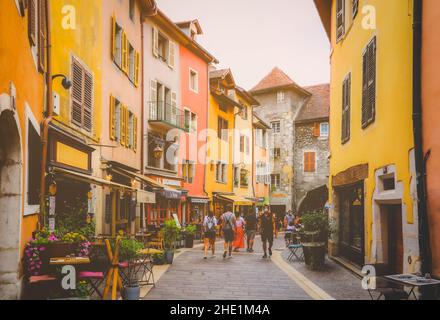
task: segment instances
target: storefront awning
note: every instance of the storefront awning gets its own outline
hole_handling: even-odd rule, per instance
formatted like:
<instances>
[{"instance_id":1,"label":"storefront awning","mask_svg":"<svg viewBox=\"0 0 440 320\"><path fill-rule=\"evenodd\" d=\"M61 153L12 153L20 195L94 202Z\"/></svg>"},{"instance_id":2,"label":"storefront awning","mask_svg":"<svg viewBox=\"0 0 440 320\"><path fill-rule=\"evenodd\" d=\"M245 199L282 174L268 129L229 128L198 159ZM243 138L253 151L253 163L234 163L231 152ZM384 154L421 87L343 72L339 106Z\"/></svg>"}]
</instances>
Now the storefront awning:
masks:
<instances>
[{"instance_id":1,"label":"storefront awning","mask_svg":"<svg viewBox=\"0 0 440 320\"><path fill-rule=\"evenodd\" d=\"M232 202L235 204L233 205L248 206L252 206L254 203L252 201L241 196L235 195L219 195L219 198L224 200L227 201Z\"/></svg>"},{"instance_id":2,"label":"storefront awning","mask_svg":"<svg viewBox=\"0 0 440 320\"><path fill-rule=\"evenodd\" d=\"M169 188L165 188L162 192L162 194L165 198L170 199L181 199L182 195L182 192L178 190Z\"/></svg>"},{"instance_id":3,"label":"storefront awning","mask_svg":"<svg viewBox=\"0 0 440 320\"><path fill-rule=\"evenodd\" d=\"M85 174L80 173L73 171L57 167L53 167L53 172L56 174L61 174L76 180L82 181L86 183L95 184L101 186L111 186L121 188L128 190L137 190L133 188L128 186L116 183L100 178Z\"/></svg>"},{"instance_id":4,"label":"storefront awning","mask_svg":"<svg viewBox=\"0 0 440 320\"><path fill-rule=\"evenodd\" d=\"M165 185L160 183L155 180L148 177L144 175L132 172L119 168L116 169L114 168L111 169L115 171L129 176L133 178L136 178L146 183L152 187L154 188L165 189L166 187Z\"/></svg>"}]
</instances>

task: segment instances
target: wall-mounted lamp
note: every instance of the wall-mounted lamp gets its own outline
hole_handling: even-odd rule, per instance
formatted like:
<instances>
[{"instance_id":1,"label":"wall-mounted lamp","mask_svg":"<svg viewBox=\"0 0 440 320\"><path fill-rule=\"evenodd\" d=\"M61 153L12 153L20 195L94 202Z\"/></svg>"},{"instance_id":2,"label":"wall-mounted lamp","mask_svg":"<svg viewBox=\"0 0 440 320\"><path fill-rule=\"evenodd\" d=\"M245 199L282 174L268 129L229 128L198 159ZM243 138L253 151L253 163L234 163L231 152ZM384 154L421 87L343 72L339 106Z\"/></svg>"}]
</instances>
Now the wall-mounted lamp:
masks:
<instances>
[{"instance_id":1,"label":"wall-mounted lamp","mask_svg":"<svg viewBox=\"0 0 440 320\"><path fill-rule=\"evenodd\" d=\"M157 145L153 152L154 157L157 159L161 159L163 154L163 149L158 145Z\"/></svg>"},{"instance_id":2,"label":"wall-mounted lamp","mask_svg":"<svg viewBox=\"0 0 440 320\"><path fill-rule=\"evenodd\" d=\"M57 74L52 76L52 80L56 79L57 78L63 78L62 83L62 85L65 90L69 90L72 86L72 82L66 76L62 74Z\"/></svg>"}]
</instances>

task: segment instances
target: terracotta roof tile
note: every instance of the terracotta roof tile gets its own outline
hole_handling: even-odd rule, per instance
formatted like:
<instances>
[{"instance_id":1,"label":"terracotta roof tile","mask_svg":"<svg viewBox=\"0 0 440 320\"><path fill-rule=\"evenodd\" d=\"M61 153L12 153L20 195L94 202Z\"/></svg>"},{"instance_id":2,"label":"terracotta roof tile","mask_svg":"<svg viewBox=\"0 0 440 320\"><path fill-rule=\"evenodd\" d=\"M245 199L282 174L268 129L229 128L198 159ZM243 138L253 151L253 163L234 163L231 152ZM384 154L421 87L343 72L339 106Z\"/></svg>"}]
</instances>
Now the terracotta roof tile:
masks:
<instances>
[{"instance_id":1,"label":"terracotta roof tile","mask_svg":"<svg viewBox=\"0 0 440 320\"><path fill-rule=\"evenodd\" d=\"M277 67L276 67L265 77L253 88L249 91L259 91L280 87L293 85L299 87L287 74Z\"/></svg>"},{"instance_id":2,"label":"terracotta roof tile","mask_svg":"<svg viewBox=\"0 0 440 320\"><path fill-rule=\"evenodd\" d=\"M310 120L328 118L330 109L330 88L329 84L323 84L319 85L305 87L303 88L312 94L307 103L305 103L299 112L296 119L297 122L312 121Z\"/></svg>"}]
</instances>

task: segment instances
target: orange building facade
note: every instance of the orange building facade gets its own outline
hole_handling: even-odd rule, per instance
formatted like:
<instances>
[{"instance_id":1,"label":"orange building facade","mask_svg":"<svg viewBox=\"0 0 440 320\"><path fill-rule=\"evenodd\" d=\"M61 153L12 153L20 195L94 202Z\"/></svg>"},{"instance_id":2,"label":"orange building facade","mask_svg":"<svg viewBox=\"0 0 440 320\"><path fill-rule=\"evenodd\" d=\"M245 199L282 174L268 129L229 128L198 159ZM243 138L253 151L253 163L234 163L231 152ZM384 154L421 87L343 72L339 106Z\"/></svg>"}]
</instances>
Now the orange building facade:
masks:
<instances>
[{"instance_id":1,"label":"orange building facade","mask_svg":"<svg viewBox=\"0 0 440 320\"><path fill-rule=\"evenodd\" d=\"M422 74L422 92L423 114L423 139L424 155L430 155L426 157L427 195L427 202L431 249L432 255L432 271L435 276L440 277L440 188L440 141L438 137L440 136L440 128L437 123L440 118L439 100L440 102L440 84L438 78L440 71L440 64L438 60L440 53L440 39L434 30L439 30L440 26L440 3L436 0L425 0L423 10L423 19Z\"/></svg>"},{"instance_id":2,"label":"orange building facade","mask_svg":"<svg viewBox=\"0 0 440 320\"><path fill-rule=\"evenodd\" d=\"M37 227L39 208L39 190L41 153L40 124L43 118L46 64L46 54L45 47L47 34L45 1L39 1L40 6L30 3L26 9L23 1L0 1L0 147L0 300L7 299L16 299L20 297L22 276L21 259L23 249Z\"/></svg>"}]
</instances>

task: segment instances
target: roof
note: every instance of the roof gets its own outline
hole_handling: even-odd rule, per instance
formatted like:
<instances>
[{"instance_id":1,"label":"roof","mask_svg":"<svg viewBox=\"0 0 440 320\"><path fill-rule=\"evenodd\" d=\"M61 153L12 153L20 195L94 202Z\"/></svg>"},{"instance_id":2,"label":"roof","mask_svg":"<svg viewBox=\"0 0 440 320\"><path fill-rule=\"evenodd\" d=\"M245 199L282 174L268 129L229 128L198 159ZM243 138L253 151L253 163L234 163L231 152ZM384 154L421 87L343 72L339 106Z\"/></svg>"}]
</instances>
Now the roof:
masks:
<instances>
[{"instance_id":1,"label":"roof","mask_svg":"<svg viewBox=\"0 0 440 320\"><path fill-rule=\"evenodd\" d=\"M330 104L330 84L321 84L319 85L305 87L306 90L312 94L308 101L303 105L298 114L296 118L296 122L306 122L321 119L325 119L329 118Z\"/></svg>"},{"instance_id":2,"label":"roof","mask_svg":"<svg viewBox=\"0 0 440 320\"><path fill-rule=\"evenodd\" d=\"M203 34L203 31L199 22L197 19L193 19L195 20L191 20L179 22L174 23L180 28L189 28L192 24L193 26L193 23L197 30L197 32L199 35Z\"/></svg>"},{"instance_id":3,"label":"roof","mask_svg":"<svg viewBox=\"0 0 440 320\"><path fill-rule=\"evenodd\" d=\"M254 112L253 111L254 122L253 120L253 125L257 127L263 127L270 130L271 126L263 120Z\"/></svg>"},{"instance_id":4,"label":"roof","mask_svg":"<svg viewBox=\"0 0 440 320\"><path fill-rule=\"evenodd\" d=\"M230 73L231 73L231 70L229 69L219 69L217 70L213 70L209 72L209 78L212 79L220 78L223 79ZM231 75L232 77L232 74Z\"/></svg>"},{"instance_id":5,"label":"roof","mask_svg":"<svg viewBox=\"0 0 440 320\"><path fill-rule=\"evenodd\" d=\"M329 39L330 41L331 37L331 4L332 6L331 0L314 0L315 4L316 7L322 23Z\"/></svg>"},{"instance_id":6,"label":"roof","mask_svg":"<svg viewBox=\"0 0 440 320\"><path fill-rule=\"evenodd\" d=\"M238 93L239 94L250 103L254 106L260 106L260 103L247 91L241 87L240 86L236 86L236 89Z\"/></svg>"},{"instance_id":7,"label":"roof","mask_svg":"<svg viewBox=\"0 0 440 320\"><path fill-rule=\"evenodd\" d=\"M304 93L309 94L296 83L283 71L280 68L276 67L272 69L272 71L261 80L255 87L249 91L254 94L261 93L283 88L291 88L296 89Z\"/></svg>"}]
</instances>

